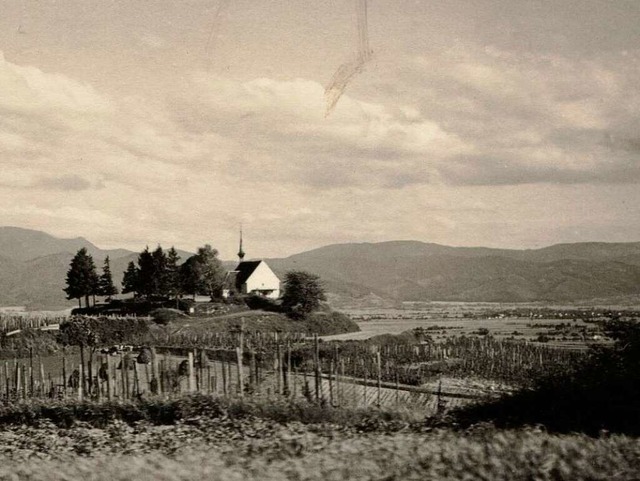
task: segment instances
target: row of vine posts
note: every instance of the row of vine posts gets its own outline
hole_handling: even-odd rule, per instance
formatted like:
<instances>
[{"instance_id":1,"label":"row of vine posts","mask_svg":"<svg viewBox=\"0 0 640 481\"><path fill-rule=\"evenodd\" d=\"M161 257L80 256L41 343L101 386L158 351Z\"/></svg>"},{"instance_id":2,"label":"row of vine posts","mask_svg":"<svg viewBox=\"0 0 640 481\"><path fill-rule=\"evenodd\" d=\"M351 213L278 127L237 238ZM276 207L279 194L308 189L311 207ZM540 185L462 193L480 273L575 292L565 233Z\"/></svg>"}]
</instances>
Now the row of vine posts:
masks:
<instances>
[{"instance_id":1,"label":"row of vine posts","mask_svg":"<svg viewBox=\"0 0 640 481\"><path fill-rule=\"evenodd\" d=\"M4 399L59 398L127 400L153 396L171 397L185 393L203 393L227 396L275 396L291 398L304 397L313 402L337 406L399 403L408 401L425 404L435 401L439 407L443 396L463 403L476 399L477 395L442 392L441 385L425 389L420 377L411 380L407 374L421 373L425 364L444 361L452 355L456 358L466 357L462 364L473 372L474 366L489 369L517 370L525 364L544 368L547 364L566 361L573 355L549 348L532 347L525 349L514 349L514 344L485 341L469 341L465 344L372 346L361 343L348 344L324 343L315 335L312 339L296 333L253 334L248 337L241 327L234 334L207 338L207 343L197 339L166 339L167 343L128 352L121 350L111 353L99 353L91 355L85 366L77 357L63 350L60 368L53 368L32 355L27 359L7 361L0 368L0 394Z\"/></svg>"}]
</instances>

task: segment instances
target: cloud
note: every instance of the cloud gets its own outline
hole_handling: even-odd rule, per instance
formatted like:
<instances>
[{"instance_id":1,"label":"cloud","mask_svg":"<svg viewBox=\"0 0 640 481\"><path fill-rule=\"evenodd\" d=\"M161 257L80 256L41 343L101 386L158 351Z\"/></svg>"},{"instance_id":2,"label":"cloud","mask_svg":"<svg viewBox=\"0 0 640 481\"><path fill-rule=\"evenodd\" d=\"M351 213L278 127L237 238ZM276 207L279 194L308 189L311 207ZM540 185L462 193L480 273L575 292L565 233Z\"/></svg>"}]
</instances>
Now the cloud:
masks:
<instances>
[{"instance_id":1,"label":"cloud","mask_svg":"<svg viewBox=\"0 0 640 481\"><path fill-rule=\"evenodd\" d=\"M218 135L226 139L233 154L228 160L234 175L255 180L258 175L273 181L306 186L328 188L348 185L359 186L388 186L390 177L404 177L404 183L414 182L411 172L415 171L415 182L424 182L425 157L440 162L469 149L455 134L446 131L436 122L419 114L409 106L403 112L389 108L382 104L367 102L345 95L329 118L324 117L324 91L318 82L303 79L279 80L263 78L241 82L199 72L193 79L194 87L189 93L174 100L174 116L184 129L195 134Z\"/></svg>"},{"instance_id":2,"label":"cloud","mask_svg":"<svg viewBox=\"0 0 640 481\"><path fill-rule=\"evenodd\" d=\"M366 85L343 97L330 118L322 118L322 86L313 80L263 78L241 81L200 72L193 75L187 92L172 99L173 118L189 135L224 139L224 153L219 154L217 167L227 169L238 178L270 181L322 189L356 187L391 189L415 184L490 185L616 183L640 182L633 140L635 127L640 127L634 108L640 105L640 89L631 81L638 54L578 59L549 54L516 53L455 43L451 48L429 55L380 60L375 83L363 77L358 86ZM603 144L607 136L619 140Z\"/></svg>"},{"instance_id":3,"label":"cloud","mask_svg":"<svg viewBox=\"0 0 640 481\"><path fill-rule=\"evenodd\" d=\"M78 175L68 174L70 175L65 175L41 178L35 185L35 187L41 187L47 189L67 191L81 191L90 189L93 185L90 181Z\"/></svg>"},{"instance_id":4,"label":"cloud","mask_svg":"<svg viewBox=\"0 0 640 481\"><path fill-rule=\"evenodd\" d=\"M540 225L561 206L586 226L598 216L616 217L622 201L638 197L629 188L640 181L638 130L640 95L633 79L633 55L578 61L557 56L525 55L461 45L440 52L389 59L382 54L340 100L331 116L325 118L324 90L320 79L273 77L238 79L201 70L184 72L178 87L144 91L126 97L105 93L70 77L0 60L0 157L3 169L0 203L19 208L0 210L0 223L47 228L57 235L85 235L100 244L138 248L157 242L192 249L207 241L233 255L239 221L244 221L255 252L282 254L338 240L380 240L403 237L452 243L451 238L501 245L499 237L523 243L532 230L522 227L522 217ZM582 211L589 196L610 196L607 189L626 193L595 213ZM569 197L555 190L578 185L586 193ZM531 198L543 198L547 204L528 208ZM562 224L557 232L566 232L571 227Z\"/></svg>"},{"instance_id":5,"label":"cloud","mask_svg":"<svg viewBox=\"0 0 640 481\"><path fill-rule=\"evenodd\" d=\"M71 79L63 75L46 73L34 67L17 65L7 61L0 50L0 84L2 88L0 92L0 112L17 112L23 114L43 111L60 115L79 113L86 115L92 112L103 112L110 109L109 102L101 96L89 85Z\"/></svg>"},{"instance_id":6,"label":"cloud","mask_svg":"<svg viewBox=\"0 0 640 481\"><path fill-rule=\"evenodd\" d=\"M404 82L406 92L413 94L421 88L422 95L416 99L416 107L422 112L428 112L431 119L469 148L466 152L430 162L442 182L457 185L505 185L529 183L556 183L567 184L640 182L639 153L633 149L633 143L622 139L634 139L640 123L634 110L640 103L640 90L633 80L640 56L640 52L580 59L551 55L513 53L489 48L482 49L467 45L454 45L449 49L435 54L406 59L410 67L403 72L403 79L390 79L389 82ZM401 94L398 101L410 100Z\"/></svg>"}]
</instances>

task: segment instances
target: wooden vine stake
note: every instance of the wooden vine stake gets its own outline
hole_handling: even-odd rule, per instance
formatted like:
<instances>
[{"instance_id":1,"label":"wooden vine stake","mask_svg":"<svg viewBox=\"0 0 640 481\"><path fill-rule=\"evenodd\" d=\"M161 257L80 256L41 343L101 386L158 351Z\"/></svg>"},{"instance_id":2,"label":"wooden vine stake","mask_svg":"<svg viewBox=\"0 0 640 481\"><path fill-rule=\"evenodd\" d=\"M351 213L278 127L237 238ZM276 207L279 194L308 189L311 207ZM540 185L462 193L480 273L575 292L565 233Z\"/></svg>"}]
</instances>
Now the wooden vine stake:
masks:
<instances>
[{"instance_id":1,"label":"wooden vine stake","mask_svg":"<svg viewBox=\"0 0 640 481\"><path fill-rule=\"evenodd\" d=\"M111 362L111 356L107 354L106 359L106 368L107 374L106 379L106 383L107 399L110 400L112 399L111 377L112 373Z\"/></svg>"},{"instance_id":2,"label":"wooden vine stake","mask_svg":"<svg viewBox=\"0 0 640 481\"><path fill-rule=\"evenodd\" d=\"M152 383L154 379L158 390L161 395L162 391L162 385L163 383L159 381L158 359L155 346L150 348L151 356L151 369Z\"/></svg>"},{"instance_id":3,"label":"wooden vine stake","mask_svg":"<svg viewBox=\"0 0 640 481\"><path fill-rule=\"evenodd\" d=\"M314 361L315 393L315 399L318 404L320 401L320 388L321 374L319 354L319 342L318 335L314 333Z\"/></svg>"},{"instance_id":4,"label":"wooden vine stake","mask_svg":"<svg viewBox=\"0 0 640 481\"><path fill-rule=\"evenodd\" d=\"M381 405L381 355L379 349L376 354L376 358L377 380L377 406L380 407Z\"/></svg>"},{"instance_id":5,"label":"wooden vine stake","mask_svg":"<svg viewBox=\"0 0 640 481\"><path fill-rule=\"evenodd\" d=\"M9 370L9 366L7 361L5 361L4 366L5 385L6 387L6 396L7 400L10 399L11 391Z\"/></svg>"},{"instance_id":6,"label":"wooden vine stake","mask_svg":"<svg viewBox=\"0 0 640 481\"><path fill-rule=\"evenodd\" d=\"M329 395L330 405L334 407L334 393L333 382L334 364L334 360L330 358L329 375Z\"/></svg>"},{"instance_id":7,"label":"wooden vine stake","mask_svg":"<svg viewBox=\"0 0 640 481\"><path fill-rule=\"evenodd\" d=\"M126 368L123 353L120 353L120 357L121 391L121 397L124 399L128 398L127 397L127 383L125 379Z\"/></svg>"},{"instance_id":8,"label":"wooden vine stake","mask_svg":"<svg viewBox=\"0 0 640 481\"><path fill-rule=\"evenodd\" d=\"M241 324L239 329L238 342L238 347L236 348L237 364L237 374L238 386L237 390L240 397L243 397L244 386L243 375L243 355L244 333L244 318L241 318Z\"/></svg>"},{"instance_id":9,"label":"wooden vine stake","mask_svg":"<svg viewBox=\"0 0 640 481\"><path fill-rule=\"evenodd\" d=\"M188 392L194 392L196 387L195 379L194 364L194 356L193 351L188 351Z\"/></svg>"},{"instance_id":10,"label":"wooden vine stake","mask_svg":"<svg viewBox=\"0 0 640 481\"><path fill-rule=\"evenodd\" d=\"M276 376L276 392L279 396L282 392L282 388L281 384L282 376L282 360L281 353L280 344L278 336L278 332L276 330L275 334L276 352L275 366Z\"/></svg>"},{"instance_id":11,"label":"wooden vine stake","mask_svg":"<svg viewBox=\"0 0 640 481\"><path fill-rule=\"evenodd\" d=\"M223 360L221 363L222 384L223 395L226 396L228 395L227 380L227 372L226 368L225 363Z\"/></svg>"},{"instance_id":12,"label":"wooden vine stake","mask_svg":"<svg viewBox=\"0 0 640 481\"><path fill-rule=\"evenodd\" d=\"M46 392L45 387L45 379L44 366L41 360L39 360L40 389L41 395L41 396L45 396Z\"/></svg>"},{"instance_id":13,"label":"wooden vine stake","mask_svg":"<svg viewBox=\"0 0 640 481\"><path fill-rule=\"evenodd\" d=\"M286 362L285 366L287 370L283 372L284 394L290 397L291 391L291 345L289 340L287 343Z\"/></svg>"},{"instance_id":14,"label":"wooden vine stake","mask_svg":"<svg viewBox=\"0 0 640 481\"><path fill-rule=\"evenodd\" d=\"M20 394L21 390L21 379L20 366L19 366L16 361L15 368L15 382L16 398L18 398Z\"/></svg>"},{"instance_id":15,"label":"wooden vine stake","mask_svg":"<svg viewBox=\"0 0 640 481\"><path fill-rule=\"evenodd\" d=\"M362 362L364 374L363 393L363 401L365 407L367 404L367 394L368 376L368 372L367 367L364 358Z\"/></svg>"}]
</instances>

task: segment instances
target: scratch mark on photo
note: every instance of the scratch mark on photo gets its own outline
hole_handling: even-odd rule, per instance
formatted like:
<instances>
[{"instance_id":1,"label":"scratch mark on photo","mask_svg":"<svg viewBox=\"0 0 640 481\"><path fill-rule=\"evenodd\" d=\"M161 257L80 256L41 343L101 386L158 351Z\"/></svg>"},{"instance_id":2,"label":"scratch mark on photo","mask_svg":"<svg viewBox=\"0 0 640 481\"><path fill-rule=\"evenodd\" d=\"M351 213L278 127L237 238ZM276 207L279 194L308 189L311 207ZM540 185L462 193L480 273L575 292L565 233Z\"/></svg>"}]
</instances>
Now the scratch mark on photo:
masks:
<instances>
[{"instance_id":1,"label":"scratch mark on photo","mask_svg":"<svg viewBox=\"0 0 640 481\"><path fill-rule=\"evenodd\" d=\"M372 52L369 45L368 22L367 0L355 0L356 10L358 41L358 49L356 59L341 65L332 77L331 81L325 90L326 109L325 118L332 112L348 85L355 76L363 71L365 65L372 57Z\"/></svg>"}]
</instances>

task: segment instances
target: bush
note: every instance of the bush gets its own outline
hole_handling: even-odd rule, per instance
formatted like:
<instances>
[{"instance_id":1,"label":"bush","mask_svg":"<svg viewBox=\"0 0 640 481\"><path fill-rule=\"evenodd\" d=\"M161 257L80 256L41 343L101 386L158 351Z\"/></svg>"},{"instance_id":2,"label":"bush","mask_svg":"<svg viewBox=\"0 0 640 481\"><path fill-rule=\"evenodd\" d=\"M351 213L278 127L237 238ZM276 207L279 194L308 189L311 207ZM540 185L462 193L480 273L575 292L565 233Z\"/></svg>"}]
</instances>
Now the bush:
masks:
<instances>
[{"instance_id":1,"label":"bush","mask_svg":"<svg viewBox=\"0 0 640 481\"><path fill-rule=\"evenodd\" d=\"M320 307L321 302L326 300L326 296L323 285L318 275L303 271L290 271L286 273L284 284L284 293L282 297L282 305L283 311L290 317L295 320L301 320Z\"/></svg>"},{"instance_id":2,"label":"bush","mask_svg":"<svg viewBox=\"0 0 640 481\"><path fill-rule=\"evenodd\" d=\"M156 425L168 425L199 417L211 419L227 418L232 419L242 419L256 417L272 420L279 423L300 422L306 424L319 424L332 423L348 426L360 427L365 426L380 428L386 423L406 425L410 422L420 423L425 420L421 411L414 412L393 410L381 410L377 408L339 408L302 401L294 401L283 399L237 399L216 397L199 394L193 394L167 400L154 398L135 401L124 401L65 400L61 401L41 400L11 402L0 405L0 426L15 425L36 426L43 421L49 421L59 427L67 428L79 423L86 423L93 427L102 428L114 421L121 421L133 425L141 421L145 421Z\"/></svg>"},{"instance_id":3,"label":"bush","mask_svg":"<svg viewBox=\"0 0 640 481\"><path fill-rule=\"evenodd\" d=\"M154 310L150 312L150 316L155 323L161 325L166 325L175 320L182 318L187 317L184 313L176 309L166 308L160 308Z\"/></svg>"},{"instance_id":4,"label":"bush","mask_svg":"<svg viewBox=\"0 0 640 481\"><path fill-rule=\"evenodd\" d=\"M62 345L69 346L96 347L114 344L138 344L144 340L149 331L149 321L141 318L132 318L118 317L114 318L104 317L93 317L73 316L62 323L56 337L57 342Z\"/></svg>"},{"instance_id":5,"label":"bush","mask_svg":"<svg viewBox=\"0 0 640 481\"><path fill-rule=\"evenodd\" d=\"M326 335L333 335L360 331L359 327L354 321L344 314L334 311L328 313L324 312L317 312L310 314L304 319L303 324L307 333L311 334Z\"/></svg>"},{"instance_id":6,"label":"bush","mask_svg":"<svg viewBox=\"0 0 640 481\"><path fill-rule=\"evenodd\" d=\"M485 327L480 327L476 332L476 334L483 336L489 335L489 329Z\"/></svg>"},{"instance_id":7,"label":"bush","mask_svg":"<svg viewBox=\"0 0 640 481\"><path fill-rule=\"evenodd\" d=\"M490 403L464 408L453 414L456 420L464 426L480 422L490 421L499 427L516 427L541 424L550 430L561 432L583 432L594 436L603 431L640 435L640 335L640 324L617 322L606 325L607 334L617 341L613 348L593 348L587 359L571 370L548 376L536 382L531 390L523 390L513 395Z\"/></svg>"},{"instance_id":8,"label":"bush","mask_svg":"<svg viewBox=\"0 0 640 481\"><path fill-rule=\"evenodd\" d=\"M398 334L384 334L373 336L367 342L380 346L411 345L418 344L424 342L434 342L431 336L427 335L422 331L415 329L404 331Z\"/></svg>"},{"instance_id":9,"label":"bush","mask_svg":"<svg viewBox=\"0 0 640 481\"><path fill-rule=\"evenodd\" d=\"M44 356L52 354L58 351L60 347L56 340L56 334L50 331L42 331L38 329L24 329L19 333L8 337L3 333L0 337L0 358L4 359L21 358L28 357L31 353L34 355Z\"/></svg>"},{"instance_id":10,"label":"bush","mask_svg":"<svg viewBox=\"0 0 640 481\"><path fill-rule=\"evenodd\" d=\"M253 294L244 298L244 301L249 308L253 310L262 310L270 312L281 312L282 310L280 304L276 301L272 299L257 295Z\"/></svg>"}]
</instances>

